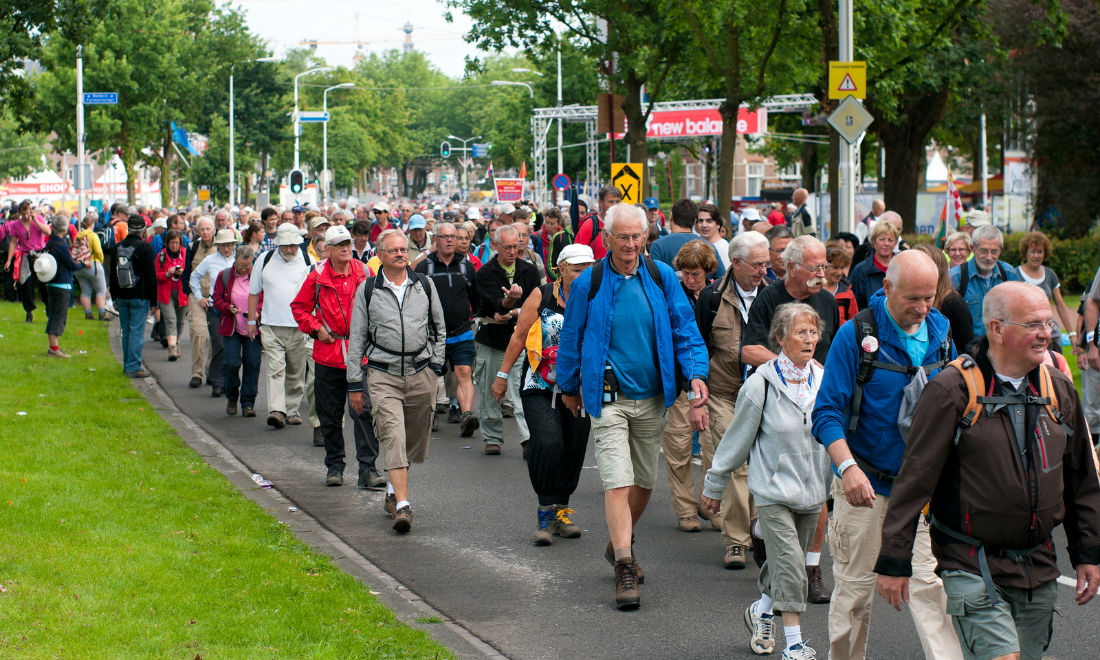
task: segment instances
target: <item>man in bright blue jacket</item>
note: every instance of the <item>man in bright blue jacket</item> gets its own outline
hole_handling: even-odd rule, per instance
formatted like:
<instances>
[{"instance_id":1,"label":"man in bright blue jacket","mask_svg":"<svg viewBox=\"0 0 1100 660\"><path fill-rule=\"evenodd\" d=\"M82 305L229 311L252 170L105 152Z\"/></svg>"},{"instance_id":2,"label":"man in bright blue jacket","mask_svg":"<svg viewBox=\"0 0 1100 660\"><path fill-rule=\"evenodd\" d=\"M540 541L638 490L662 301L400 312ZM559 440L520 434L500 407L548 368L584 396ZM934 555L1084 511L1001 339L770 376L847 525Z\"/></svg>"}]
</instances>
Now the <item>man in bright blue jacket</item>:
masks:
<instances>
[{"instance_id":1,"label":"man in bright blue jacket","mask_svg":"<svg viewBox=\"0 0 1100 660\"><path fill-rule=\"evenodd\" d=\"M695 430L706 429L708 355L691 306L671 266L640 256L648 234L645 212L633 206L619 204L606 211L603 231L610 249L606 257L580 275L572 284L559 341L556 372L564 403L577 415L582 405L592 419L596 458L605 492L605 511L611 538L604 557L615 566L616 602L618 609L634 609L640 605L638 585L644 578L632 554L632 529L643 513L655 481L657 461L666 419L665 411L678 397L677 367L689 385L690 417Z\"/></svg>"},{"instance_id":2,"label":"man in bright blue jacket","mask_svg":"<svg viewBox=\"0 0 1100 660\"><path fill-rule=\"evenodd\" d=\"M876 580L873 570L880 545L881 531L894 477L898 474L905 446L897 421L905 390L920 365L929 380L955 355L946 318L933 308L939 274L931 258L915 249L896 254L887 270L883 288L868 301L876 333L859 330L862 314L842 325L831 344L813 414L813 434L829 453L840 478L833 481L834 510L829 535L835 583L829 615L830 658L862 659L865 655L871 606ZM962 658L950 618L945 614L946 596L935 569L927 523L922 519L916 535L910 591L911 613L927 658ZM859 399L857 376L866 357L873 357L873 368L862 386L862 400L853 411L853 399Z\"/></svg>"}]
</instances>

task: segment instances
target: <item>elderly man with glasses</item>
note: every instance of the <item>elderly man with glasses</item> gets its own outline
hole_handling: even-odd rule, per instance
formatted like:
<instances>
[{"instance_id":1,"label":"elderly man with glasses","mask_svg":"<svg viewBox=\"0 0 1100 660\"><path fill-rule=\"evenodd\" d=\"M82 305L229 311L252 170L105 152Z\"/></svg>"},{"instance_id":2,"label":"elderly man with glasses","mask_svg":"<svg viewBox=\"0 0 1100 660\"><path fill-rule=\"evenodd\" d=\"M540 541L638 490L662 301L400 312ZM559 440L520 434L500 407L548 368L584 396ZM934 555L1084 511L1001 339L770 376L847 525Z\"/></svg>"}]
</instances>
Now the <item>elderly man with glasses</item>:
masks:
<instances>
[{"instance_id":1,"label":"elderly man with glasses","mask_svg":"<svg viewBox=\"0 0 1100 660\"><path fill-rule=\"evenodd\" d=\"M1021 280L1014 266L999 260L1003 247L1003 237L1000 230L989 224L983 224L972 232L974 258L950 269L951 283L966 302L971 313L975 339L985 335L985 328L983 322L983 299L992 288L1004 282Z\"/></svg>"}]
</instances>

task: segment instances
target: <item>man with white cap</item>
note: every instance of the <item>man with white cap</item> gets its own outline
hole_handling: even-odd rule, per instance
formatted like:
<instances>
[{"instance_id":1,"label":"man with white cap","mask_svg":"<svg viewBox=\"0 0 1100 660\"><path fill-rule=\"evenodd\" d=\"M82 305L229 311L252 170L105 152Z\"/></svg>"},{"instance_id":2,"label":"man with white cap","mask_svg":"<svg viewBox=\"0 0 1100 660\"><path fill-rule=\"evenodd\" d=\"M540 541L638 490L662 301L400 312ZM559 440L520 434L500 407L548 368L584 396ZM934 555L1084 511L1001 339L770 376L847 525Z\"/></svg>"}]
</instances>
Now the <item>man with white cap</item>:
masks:
<instances>
[{"instance_id":1,"label":"man with white cap","mask_svg":"<svg viewBox=\"0 0 1100 660\"><path fill-rule=\"evenodd\" d=\"M207 371L208 381L212 387L211 398L217 398L224 395L223 343L219 330L219 317L213 305L212 294L214 280L222 270L232 267L234 263L234 248L237 241L231 229L221 229L215 235L213 241L216 251L205 257L199 265L192 271L188 280L192 295L202 292L197 303L201 309L205 311L211 355L209 366Z\"/></svg>"},{"instance_id":2,"label":"man with white cap","mask_svg":"<svg viewBox=\"0 0 1100 660\"><path fill-rule=\"evenodd\" d=\"M276 248L257 259L257 266L253 268L249 286L248 333L252 339L259 332L266 362L268 414L266 423L277 430L287 424L300 425L299 405L303 396L307 354L304 335L300 332L290 309L290 302L298 292L311 263L308 256L300 251L300 236L293 224L284 224L276 230L275 242ZM263 315L258 314L261 297L263 301Z\"/></svg>"},{"instance_id":3,"label":"man with white cap","mask_svg":"<svg viewBox=\"0 0 1100 660\"><path fill-rule=\"evenodd\" d=\"M318 415L325 448L326 486L339 486L343 485L344 457L343 415L348 392L346 359L354 293L367 276L363 263L352 258L352 237L344 226L332 226L326 232L324 238L327 260L314 266L290 305L291 311L300 331L314 338L312 356L316 366L314 407ZM374 435L363 435L363 441L356 446L360 485L377 482L380 475L371 475L378 452L377 441L371 446Z\"/></svg>"},{"instance_id":4,"label":"man with white cap","mask_svg":"<svg viewBox=\"0 0 1100 660\"><path fill-rule=\"evenodd\" d=\"M380 201L374 204L372 211L374 218L369 241L373 244L377 242L377 239L381 232L391 227L390 206L384 201Z\"/></svg>"}]
</instances>

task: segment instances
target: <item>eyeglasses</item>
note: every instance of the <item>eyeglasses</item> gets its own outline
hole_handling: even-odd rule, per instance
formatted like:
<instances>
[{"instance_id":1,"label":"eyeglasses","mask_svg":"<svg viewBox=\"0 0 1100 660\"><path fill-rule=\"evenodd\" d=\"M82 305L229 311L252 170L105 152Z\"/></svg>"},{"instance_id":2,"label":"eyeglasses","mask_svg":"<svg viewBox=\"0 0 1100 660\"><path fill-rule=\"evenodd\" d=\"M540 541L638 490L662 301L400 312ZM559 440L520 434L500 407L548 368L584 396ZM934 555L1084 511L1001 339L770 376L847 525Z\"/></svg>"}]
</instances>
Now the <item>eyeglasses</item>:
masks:
<instances>
[{"instance_id":1,"label":"eyeglasses","mask_svg":"<svg viewBox=\"0 0 1100 660\"><path fill-rule=\"evenodd\" d=\"M817 265L813 266L802 263L798 263L798 265L807 270L812 272L822 274L822 275L826 272L828 265Z\"/></svg>"},{"instance_id":2,"label":"eyeglasses","mask_svg":"<svg viewBox=\"0 0 1100 660\"><path fill-rule=\"evenodd\" d=\"M816 330L799 330L795 332L794 331L793 336L801 340L816 339L820 338L820 333Z\"/></svg>"},{"instance_id":3,"label":"eyeglasses","mask_svg":"<svg viewBox=\"0 0 1100 660\"><path fill-rule=\"evenodd\" d=\"M449 240L456 240L456 235L438 235L437 233L436 237L437 239L446 241Z\"/></svg>"},{"instance_id":4,"label":"eyeglasses","mask_svg":"<svg viewBox=\"0 0 1100 660\"><path fill-rule=\"evenodd\" d=\"M408 248L393 248L395 249L380 250L378 251L390 254L406 254L409 252Z\"/></svg>"},{"instance_id":5,"label":"eyeglasses","mask_svg":"<svg viewBox=\"0 0 1100 660\"><path fill-rule=\"evenodd\" d=\"M1044 321L1038 321L1027 323L1021 323L1003 319L994 319L1000 322L1021 327L1025 329L1031 334L1037 334L1043 331L1044 328L1053 333L1057 331L1059 327L1056 321L1052 320Z\"/></svg>"},{"instance_id":6,"label":"eyeglasses","mask_svg":"<svg viewBox=\"0 0 1100 660\"><path fill-rule=\"evenodd\" d=\"M753 270L764 270L769 266L769 261L753 262L741 261L746 265Z\"/></svg>"},{"instance_id":7,"label":"eyeglasses","mask_svg":"<svg viewBox=\"0 0 1100 660\"><path fill-rule=\"evenodd\" d=\"M996 257L1000 255L1002 251L1000 248L993 249L983 248L975 249L974 252L977 256L986 257Z\"/></svg>"},{"instance_id":8,"label":"eyeglasses","mask_svg":"<svg viewBox=\"0 0 1100 660\"><path fill-rule=\"evenodd\" d=\"M641 234L632 234L628 235L622 234L611 234L618 241L622 243L640 243L644 240L645 236Z\"/></svg>"},{"instance_id":9,"label":"eyeglasses","mask_svg":"<svg viewBox=\"0 0 1100 660\"><path fill-rule=\"evenodd\" d=\"M498 251L502 252L507 251L514 251L519 249L519 245L518 244L514 245L498 245Z\"/></svg>"}]
</instances>

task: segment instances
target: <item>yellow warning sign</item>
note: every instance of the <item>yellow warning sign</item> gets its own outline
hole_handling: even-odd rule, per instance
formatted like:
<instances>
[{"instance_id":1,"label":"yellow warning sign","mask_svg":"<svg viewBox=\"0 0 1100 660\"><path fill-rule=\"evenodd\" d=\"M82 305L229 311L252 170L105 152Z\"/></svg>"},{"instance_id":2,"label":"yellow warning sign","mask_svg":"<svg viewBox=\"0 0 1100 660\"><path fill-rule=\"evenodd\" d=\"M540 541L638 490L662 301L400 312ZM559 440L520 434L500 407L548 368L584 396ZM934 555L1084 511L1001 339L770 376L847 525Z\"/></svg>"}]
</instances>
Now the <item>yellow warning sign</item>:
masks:
<instances>
[{"instance_id":1,"label":"yellow warning sign","mask_svg":"<svg viewBox=\"0 0 1100 660\"><path fill-rule=\"evenodd\" d=\"M641 194L643 167L641 163L612 163L611 168L611 183L617 187L622 194L622 203L636 204L641 202Z\"/></svg>"},{"instance_id":2,"label":"yellow warning sign","mask_svg":"<svg viewBox=\"0 0 1100 660\"><path fill-rule=\"evenodd\" d=\"M850 96L860 99L866 99L866 61L845 62L831 61L829 65L829 99L841 99Z\"/></svg>"}]
</instances>

